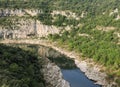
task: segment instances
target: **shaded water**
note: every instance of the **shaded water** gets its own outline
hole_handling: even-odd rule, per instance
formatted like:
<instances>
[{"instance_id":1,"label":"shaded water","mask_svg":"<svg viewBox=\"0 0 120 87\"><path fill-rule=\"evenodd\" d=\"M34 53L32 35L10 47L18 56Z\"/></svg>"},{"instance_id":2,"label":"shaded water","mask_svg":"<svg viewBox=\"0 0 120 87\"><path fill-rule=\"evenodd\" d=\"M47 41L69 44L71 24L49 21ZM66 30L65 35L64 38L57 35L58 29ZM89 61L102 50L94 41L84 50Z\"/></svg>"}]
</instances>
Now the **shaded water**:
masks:
<instances>
[{"instance_id":1,"label":"shaded water","mask_svg":"<svg viewBox=\"0 0 120 87\"><path fill-rule=\"evenodd\" d=\"M61 52L58 52L55 50L54 49L43 46L29 45L15 45L23 48L25 48L25 50L32 50L37 52L35 53L38 53L41 57L45 58L46 57L50 59L50 61L54 63L60 67L63 75L63 78L70 83L71 87L102 87L93 83L95 82L90 80L89 80L81 70L77 68L73 59L65 56L66 55L59 53Z\"/></svg>"},{"instance_id":2,"label":"shaded water","mask_svg":"<svg viewBox=\"0 0 120 87\"><path fill-rule=\"evenodd\" d=\"M66 57L65 55L58 52L51 48L46 47L42 46L40 46L39 52L41 56L49 58L52 62L56 63L61 69L63 76L64 79L66 80L70 83L71 87L102 87L93 83L95 83L95 82L91 80L89 80L81 70L77 68L77 66L75 64L74 60L71 58Z\"/></svg>"}]
</instances>

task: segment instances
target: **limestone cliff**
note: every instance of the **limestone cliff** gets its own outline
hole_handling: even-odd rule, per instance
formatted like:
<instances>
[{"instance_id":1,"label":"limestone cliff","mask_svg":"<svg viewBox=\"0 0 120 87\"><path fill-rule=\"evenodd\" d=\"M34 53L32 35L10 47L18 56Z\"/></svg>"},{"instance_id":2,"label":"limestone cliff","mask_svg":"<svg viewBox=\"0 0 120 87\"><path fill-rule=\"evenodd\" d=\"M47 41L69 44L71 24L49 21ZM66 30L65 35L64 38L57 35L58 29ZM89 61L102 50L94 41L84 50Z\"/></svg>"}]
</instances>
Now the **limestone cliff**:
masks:
<instances>
[{"instance_id":1,"label":"limestone cliff","mask_svg":"<svg viewBox=\"0 0 120 87\"><path fill-rule=\"evenodd\" d=\"M37 14L42 13L42 10L38 9L7 9L9 8L6 9L0 8L0 17L13 16L20 16L18 17L23 16L24 16L28 14L32 16L36 16Z\"/></svg>"},{"instance_id":2,"label":"limestone cliff","mask_svg":"<svg viewBox=\"0 0 120 87\"><path fill-rule=\"evenodd\" d=\"M13 39L28 38L34 38L38 37L36 38L44 37L50 34L52 34L59 33L59 29L58 29L54 26L43 25L41 22L33 18L34 16L38 16L36 15L40 13L43 11L36 9L0 9L0 16L2 19L3 17L6 23L0 24L0 38L7 39ZM7 23L8 21L8 25Z\"/></svg>"},{"instance_id":3,"label":"limestone cliff","mask_svg":"<svg viewBox=\"0 0 120 87\"><path fill-rule=\"evenodd\" d=\"M0 24L0 38L5 39L15 39L32 38L30 37L34 38L38 38L45 37L50 34L62 33L63 32L66 30L68 31L69 30L74 26L70 25L72 26L61 27L57 27L52 25L50 26L42 24L42 23L35 18L40 13L42 13L42 10L40 9L6 9L0 8L0 17L6 20L5 23L10 22L7 24L2 23L5 25ZM69 18L71 18L71 17L77 20L78 19L79 19L76 15L76 14L69 11L66 12L62 11L54 11L51 13L54 17L54 15L59 14L66 16Z\"/></svg>"},{"instance_id":4,"label":"limestone cliff","mask_svg":"<svg viewBox=\"0 0 120 87\"><path fill-rule=\"evenodd\" d=\"M44 37L48 35L49 34L59 33L59 29L55 28L57 27L44 25L40 22L32 19L26 19L28 20L24 19L20 18L22 19L20 19L17 21L16 22L16 26L18 27L14 27L14 25L10 25L12 26L12 28L8 26L8 28L2 27L0 25L0 37L6 39L16 39L23 38L38 37Z\"/></svg>"}]
</instances>

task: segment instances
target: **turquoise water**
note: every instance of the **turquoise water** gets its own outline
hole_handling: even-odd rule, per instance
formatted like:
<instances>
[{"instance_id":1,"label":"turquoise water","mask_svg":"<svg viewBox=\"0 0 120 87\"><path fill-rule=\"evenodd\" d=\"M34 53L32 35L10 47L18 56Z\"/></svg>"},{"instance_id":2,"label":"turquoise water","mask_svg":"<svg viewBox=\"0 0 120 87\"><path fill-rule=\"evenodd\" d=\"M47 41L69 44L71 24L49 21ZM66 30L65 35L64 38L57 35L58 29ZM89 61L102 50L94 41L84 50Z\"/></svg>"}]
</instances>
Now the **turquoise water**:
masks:
<instances>
[{"instance_id":1,"label":"turquoise water","mask_svg":"<svg viewBox=\"0 0 120 87\"><path fill-rule=\"evenodd\" d=\"M62 69L63 77L64 79L70 83L71 87L102 87L93 83L95 82L90 80L84 75L84 73L78 69L67 69L69 70L65 69Z\"/></svg>"}]
</instances>

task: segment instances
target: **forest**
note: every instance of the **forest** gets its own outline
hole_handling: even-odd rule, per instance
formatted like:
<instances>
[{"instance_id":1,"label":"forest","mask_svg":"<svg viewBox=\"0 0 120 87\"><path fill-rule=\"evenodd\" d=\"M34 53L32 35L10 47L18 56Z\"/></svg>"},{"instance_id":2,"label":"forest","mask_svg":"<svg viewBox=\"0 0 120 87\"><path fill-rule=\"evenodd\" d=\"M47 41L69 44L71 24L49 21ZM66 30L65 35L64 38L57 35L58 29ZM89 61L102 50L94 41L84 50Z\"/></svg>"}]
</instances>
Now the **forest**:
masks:
<instances>
[{"instance_id":1,"label":"forest","mask_svg":"<svg viewBox=\"0 0 120 87\"><path fill-rule=\"evenodd\" d=\"M44 82L43 77L40 71L41 67L41 66L36 54L33 50L25 50L21 48L17 47L8 46L6 45L0 44L0 87L45 87L45 80Z\"/></svg>"}]
</instances>

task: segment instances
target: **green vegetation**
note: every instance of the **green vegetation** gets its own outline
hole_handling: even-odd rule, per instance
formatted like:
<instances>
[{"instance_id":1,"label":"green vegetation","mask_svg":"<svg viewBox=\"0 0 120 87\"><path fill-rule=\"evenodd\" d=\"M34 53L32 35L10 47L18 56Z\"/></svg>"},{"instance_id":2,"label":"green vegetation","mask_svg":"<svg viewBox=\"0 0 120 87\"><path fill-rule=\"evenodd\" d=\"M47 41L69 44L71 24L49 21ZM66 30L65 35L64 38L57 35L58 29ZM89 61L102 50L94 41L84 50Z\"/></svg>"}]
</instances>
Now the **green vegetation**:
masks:
<instances>
[{"instance_id":1,"label":"green vegetation","mask_svg":"<svg viewBox=\"0 0 120 87\"><path fill-rule=\"evenodd\" d=\"M10 30L11 28L11 30L18 29L19 29L20 25L19 27L20 23L18 22L22 19L27 20L25 19L30 19L30 17L21 17L13 16L11 17L1 17L0 20L0 26L2 26L2 27ZM31 19L32 19L32 18L31 17Z\"/></svg>"},{"instance_id":2,"label":"green vegetation","mask_svg":"<svg viewBox=\"0 0 120 87\"><path fill-rule=\"evenodd\" d=\"M116 19L120 14L120 1L118 0L0 0L0 7L3 8L33 8L42 9L44 13L40 13L36 18L40 20L43 24L50 25L54 25L58 27L64 26L68 26L73 25L73 29L64 32L60 35L57 34L53 35L49 35L49 39L56 41L61 45L62 45L71 50L77 51L78 53L82 53L83 57L86 57L91 58L97 62L105 66L109 75L109 78L117 77L116 82L120 84L120 45L118 45L120 38L114 33L120 33L120 19L116 20ZM53 17L51 13L53 10L68 11L75 12L76 14L80 19L78 20L61 15L56 15ZM0 24L7 25L7 23L12 24L8 21L6 22L4 19L0 18ZM14 64L10 66L16 68L17 66L18 65ZM80 17L82 13L85 13L84 17ZM78 26L76 25L80 24L83 26ZM59 60L54 60L57 61L61 61ZM1 22L4 21L3 23ZM110 28L112 27L113 29Z\"/></svg>"},{"instance_id":3,"label":"green vegetation","mask_svg":"<svg viewBox=\"0 0 120 87\"><path fill-rule=\"evenodd\" d=\"M69 26L72 25L77 26L79 22L76 20L72 18L70 18L70 19L65 16L60 15L60 14L53 16L49 13L42 13L38 15L37 19L41 21L43 24L48 25L53 25L59 27L61 27L69 25Z\"/></svg>"},{"instance_id":4,"label":"green vegetation","mask_svg":"<svg viewBox=\"0 0 120 87\"><path fill-rule=\"evenodd\" d=\"M25 8L30 9L34 8L35 9L39 9L43 10L43 14L42 12L38 17L38 19L42 21L45 24L50 25L54 25L58 26L75 24L76 27L76 23L74 19L66 19L66 17L59 15L57 15L56 21L52 22L53 17L51 16L51 12L54 10L64 10L62 11L71 10L69 11L74 12L80 17L83 12L87 14L86 15L85 18L81 19L79 23L90 20L92 18L94 21L96 25L102 25L109 26L107 25L118 27L120 27L120 23L118 19L117 21L114 20L120 12L120 11L119 11L115 13L111 16L109 16L111 12L115 10L116 8L119 9L120 9L120 4L119 6L120 1L118 0L83 0L66 0L68 1L60 0L55 1L53 0L22 0L0 0L0 7L3 8L12 8L16 9L17 8ZM62 23L65 22L65 24Z\"/></svg>"},{"instance_id":5,"label":"green vegetation","mask_svg":"<svg viewBox=\"0 0 120 87\"><path fill-rule=\"evenodd\" d=\"M14 21L13 18L9 17L2 17L4 18L0 18L0 26L2 26L6 28L7 29L12 29L13 30L16 26L18 29L18 25L17 27L15 21L14 23L15 19ZM18 19L16 19L16 22L17 22Z\"/></svg>"},{"instance_id":6,"label":"green vegetation","mask_svg":"<svg viewBox=\"0 0 120 87\"><path fill-rule=\"evenodd\" d=\"M89 26L96 27L97 25L102 26L112 26L118 28L120 27L120 20L115 20L119 14L120 13L119 8L120 10L119 1L117 0L111 0L113 1L107 0L101 0L103 1L97 0L90 0L92 1L87 0L83 1L84 0L69 0L65 1L63 0L57 1L51 0L47 0L42 2L44 4L40 5L42 10L43 10L43 13L42 13L38 15L38 19L44 24L49 25L54 25L59 27L64 26L71 25L76 26L80 23L84 24L88 24L91 23L91 25ZM66 11L68 10L72 12L75 12L78 17L80 17L83 12L85 14L83 18L80 18L80 20L76 20L73 18L68 18L65 16L59 14L54 16L51 15L51 12L54 10L61 10ZM118 9L118 12L116 12L111 15L109 14L114 11Z\"/></svg>"},{"instance_id":7,"label":"green vegetation","mask_svg":"<svg viewBox=\"0 0 120 87\"><path fill-rule=\"evenodd\" d=\"M35 53L31 50L32 51L25 50L27 51L20 49L22 48L7 46L0 44L0 87L45 87L43 77L40 71L41 67L41 66L38 59L37 60L37 55L35 55Z\"/></svg>"},{"instance_id":8,"label":"green vegetation","mask_svg":"<svg viewBox=\"0 0 120 87\"><path fill-rule=\"evenodd\" d=\"M39 8L40 4L42 4L42 1L44 0L33 0L35 1L31 0L0 0L0 7L5 8L16 8L14 9L19 8Z\"/></svg>"},{"instance_id":9,"label":"green vegetation","mask_svg":"<svg viewBox=\"0 0 120 87\"><path fill-rule=\"evenodd\" d=\"M64 46L70 50L77 51L79 54L79 52L82 53L83 57L86 57L91 58L101 64L107 67L108 71L107 69L108 74L114 73L114 76L119 77L120 77L120 52L119 54L120 50L120 45L116 45L115 41L116 42L117 42L117 38L114 37L113 32L103 32L96 30L88 30L91 28L86 28L91 25L87 25L89 26L83 26L82 28L74 29L69 32L67 32L67 31L62 34L62 36L56 35L50 35L49 38L50 38L54 41L58 42L60 46L61 45ZM79 33L89 33L90 36L79 36Z\"/></svg>"},{"instance_id":10,"label":"green vegetation","mask_svg":"<svg viewBox=\"0 0 120 87\"><path fill-rule=\"evenodd\" d=\"M38 19L39 21L40 19L42 23L48 25L52 25L52 15L48 13L41 13L43 14L39 14Z\"/></svg>"}]
</instances>

